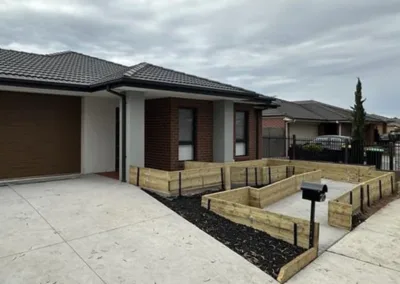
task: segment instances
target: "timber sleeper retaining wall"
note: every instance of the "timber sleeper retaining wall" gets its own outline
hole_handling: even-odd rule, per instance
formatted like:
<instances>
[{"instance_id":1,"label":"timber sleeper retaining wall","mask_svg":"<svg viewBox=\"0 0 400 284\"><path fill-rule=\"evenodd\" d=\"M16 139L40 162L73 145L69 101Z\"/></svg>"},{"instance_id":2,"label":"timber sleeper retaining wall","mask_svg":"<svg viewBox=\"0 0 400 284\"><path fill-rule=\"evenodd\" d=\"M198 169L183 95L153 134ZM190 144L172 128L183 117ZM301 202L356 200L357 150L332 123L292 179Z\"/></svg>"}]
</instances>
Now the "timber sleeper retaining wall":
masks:
<instances>
[{"instance_id":1,"label":"timber sleeper retaining wall","mask_svg":"<svg viewBox=\"0 0 400 284\"><path fill-rule=\"evenodd\" d=\"M267 166L292 165L306 169L311 170L315 170L319 169L322 170L322 177L336 181L341 181L358 184L359 183L384 174L384 172L376 171L374 166L366 166L343 164L332 163L324 162L317 162L297 160L275 159L268 158L264 160L267 162Z\"/></svg>"},{"instance_id":2,"label":"timber sleeper retaining wall","mask_svg":"<svg viewBox=\"0 0 400 284\"><path fill-rule=\"evenodd\" d=\"M319 237L319 223L315 223L314 240L312 248L309 243L310 237L310 222L306 220L281 214L270 212L262 209L264 203L273 202L277 197L273 198L268 201L261 202L262 196L274 196L273 192L282 198L298 191L302 181L316 181L321 179L321 170L293 176L287 179L277 183L281 185L274 184L261 188L244 187L227 191L209 194L202 197L202 206L208 210L213 212L233 222L251 227L265 232L273 237L307 249L306 251L282 267L279 272L277 279L281 284L285 282L318 257ZM284 191L278 191L284 187Z\"/></svg>"},{"instance_id":3,"label":"timber sleeper retaining wall","mask_svg":"<svg viewBox=\"0 0 400 284\"><path fill-rule=\"evenodd\" d=\"M352 221L354 215L373 205L376 202L397 192L396 179L395 181L396 176L394 172L389 172L368 180L357 185L350 191L333 200L329 201L328 208L328 223L332 226L352 230L353 226Z\"/></svg>"},{"instance_id":4,"label":"timber sleeper retaining wall","mask_svg":"<svg viewBox=\"0 0 400 284\"><path fill-rule=\"evenodd\" d=\"M157 193L164 196L177 196L194 194L206 190L219 190L223 189L228 190L232 188L231 184L235 187L247 184L256 184L261 187L284 179L295 172L295 167L291 166L261 167L256 167L260 164L260 160L253 161L256 166L251 167L246 167L252 165L251 161L239 162L233 166L225 166L219 165L212 167L209 166L210 163L203 163L208 165L206 166L178 171L165 171L156 169L131 167L129 181L132 184Z\"/></svg>"}]
</instances>

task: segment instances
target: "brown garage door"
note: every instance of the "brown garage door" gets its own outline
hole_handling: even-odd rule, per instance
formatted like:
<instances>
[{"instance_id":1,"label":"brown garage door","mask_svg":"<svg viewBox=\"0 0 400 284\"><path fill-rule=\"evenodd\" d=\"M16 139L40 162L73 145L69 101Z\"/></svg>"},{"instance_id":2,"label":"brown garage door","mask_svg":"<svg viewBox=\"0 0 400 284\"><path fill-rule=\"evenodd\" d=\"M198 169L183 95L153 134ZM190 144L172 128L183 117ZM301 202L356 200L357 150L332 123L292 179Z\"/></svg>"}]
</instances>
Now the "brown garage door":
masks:
<instances>
[{"instance_id":1,"label":"brown garage door","mask_svg":"<svg viewBox=\"0 0 400 284\"><path fill-rule=\"evenodd\" d=\"M71 173L80 173L81 141L81 97L33 94L11 93L0 92L0 179L48 175Z\"/></svg>"}]
</instances>

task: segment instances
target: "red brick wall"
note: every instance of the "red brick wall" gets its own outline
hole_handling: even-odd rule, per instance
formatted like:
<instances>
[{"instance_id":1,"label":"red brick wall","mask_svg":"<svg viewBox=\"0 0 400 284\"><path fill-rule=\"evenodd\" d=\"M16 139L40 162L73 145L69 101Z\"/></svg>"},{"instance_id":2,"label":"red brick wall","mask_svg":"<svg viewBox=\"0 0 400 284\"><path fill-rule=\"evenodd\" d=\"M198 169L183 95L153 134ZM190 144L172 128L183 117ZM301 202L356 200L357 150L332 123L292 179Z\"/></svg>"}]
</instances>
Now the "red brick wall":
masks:
<instances>
[{"instance_id":1,"label":"red brick wall","mask_svg":"<svg viewBox=\"0 0 400 284\"><path fill-rule=\"evenodd\" d=\"M145 100L145 167L166 170L170 170L171 166L171 128L171 100L168 98Z\"/></svg>"},{"instance_id":2,"label":"red brick wall","mask_svg":"<svg viewBox=\"0 0 400 284\"><path fill-rule=\"evenodd\" d=\"M172 129L171 127L172 134L171 141L172 145L171 150L171 170L183 169L183 162L178 161L179 137L179 108L194 108L196 111L196 131L197 129L195 145L195 161L213 162L213 101L195 100L185 99L171 98L171 121Z\"/></svg>"},{"instance_id":3,"label":"red brick wall","mask_svg":"<svg viewBox=\"0 0 400 284\"><path fill-rule=\"evenodd\" d=\"M262 157L262 122L261 124L262 115L260 110L256 110L252 105L240 104L235 104L235 111L244 111L248 112L249 125L248 126L248 138L249 136L248 145L248 155L246 156L234 157L235 160L239 161L256 159ZM236 138L235 129L235 117L234 119L234 129L233 133L234 133L233 141L234 145L234 152L235 150L235 136ZM258 140L258 154L257 151L257 138ZM257 128L257 119L258 121L258 131Z\"/></svg>"},{"instance_id":4,"label":"red brick wall","mask_svg":"<svg viewBox=\"0 0 400 284\"><path fill-rule=\"evenodd\" d=\"M263 117L262 126L264 128L285 128L285 123L282 117L278 118L267 117Z\"/></svg>"},{"instance_id":5,"label":"red brick wall","mask_svg":"<svg viewBox=\"0 0 400 284\"><path fill-rule=\"evenodd\" d=\"M179 108L192 108L196 110L196 125L195 160L200 161L209 162L213 161L213 101L194 100L174 98L158 99L146 100L145 111L145 167L167 170L178 170L183 169L183 162L180 162L178 153L179 145ZM235 110L240 111L247 111L249 114L249 144L248 155L244 157L237 157L236 160L246 160L262 158L262 111L254 109L252 105L239 104L235 104ZM235 131L234 131L233 143L235 143ZM258 152L257 149L257 138L258 140Z\"/></svg>"},{"instance_id":6,"label":"red brick wall","mask_svg":"<svg viewBox=\"0 0 400 284\"><path fill-rule=\"evenodd\" d=\"M179 108L192 108L196 110L196 129L197 131L195 145L195 160L199 161L212 162L213 158L213 101L194 100L173 98L158 99L146 100L145 131L145 167L167 170L176 170L183 169L183 162L178 161L179 137Z\"/></svg>"}]
</instances>

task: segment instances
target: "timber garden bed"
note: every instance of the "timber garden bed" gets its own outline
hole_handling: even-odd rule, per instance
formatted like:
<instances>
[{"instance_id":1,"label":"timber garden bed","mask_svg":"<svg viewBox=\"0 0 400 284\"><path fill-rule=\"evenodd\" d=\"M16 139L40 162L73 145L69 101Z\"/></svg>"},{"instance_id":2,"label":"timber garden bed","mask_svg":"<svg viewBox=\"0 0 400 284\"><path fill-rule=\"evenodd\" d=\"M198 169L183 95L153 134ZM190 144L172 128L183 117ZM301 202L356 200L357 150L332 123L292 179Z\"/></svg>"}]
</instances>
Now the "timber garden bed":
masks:
<instances>
[{"instance_id":1,"label":"timber garden bed","mask_svg":"<svg viewBox=\"0 0 400 284\"><path fill-rule=\"evenodd\" d=\"M398 199L400 198L400 194L397 190L394 194L387 197L383 199L377 201L369 207L368 207L362 212L360 211L352 216L352 227L353 229L365 221L371 216L384 207L393 201Z\"/></svg>"},{"instance_id":2,"label":"timber garden bed","mask_svg":"<svg viewBox=\"0 0 400 284\"><path fill-rule=\"evenodd\" d=\"M383 204L397 189L396 174L378 171L372 166L349 165L318 162L267 158L267 159L238 162L214 163L191 161L184 163L184 170L171 172L145 168L130 167L130 183L138 186L195 225L227 246L270 275L276 278L280 283L284 283L318 256L320 223L315 223L314 237L310 236L310 222L304 219L266 211L265 207L298 192L302 181L319 181L323 178L355 184L352 190L328 203L328 225L350 230L367 216L365 210L378 202ZM309 238L313 238L311 246ZM361 209L362 215L357 214Z\"/></svg>"},{"instance_id":3,"label":"timber garden bed","mask_svg":"<svg viewBox=\"0 0 400 284\"><path fill-rule=\"evenodd\" d=\"M153 192L145 191L149 194L193 224L222 243L271 276L277 278L281 268L306 251L305 249L281 240L275 238L264 232L244 225L238 224L216 214L201 206L202 195L184 196L173 198L165 198L160 196Z\"/></svg>"}]
</instances>

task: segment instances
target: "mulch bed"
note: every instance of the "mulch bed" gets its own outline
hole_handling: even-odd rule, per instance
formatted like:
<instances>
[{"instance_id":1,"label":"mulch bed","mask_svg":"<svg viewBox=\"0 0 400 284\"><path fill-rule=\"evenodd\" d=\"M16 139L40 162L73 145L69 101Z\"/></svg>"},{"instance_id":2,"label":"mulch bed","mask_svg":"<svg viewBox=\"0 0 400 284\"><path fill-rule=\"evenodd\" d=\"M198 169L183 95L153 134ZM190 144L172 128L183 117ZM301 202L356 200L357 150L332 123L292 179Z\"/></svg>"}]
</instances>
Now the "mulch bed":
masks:
<instances>
[{"instance_id":1,"label":"mulch bed","mask_svg":"<svg viewBox=\"0 0 400 284\"><path fill-rule=\"evenodd\" d=\"M201 195L180 197L173 199L164 198L154 193L146 191L146 192L177 213L190 222L228 247L271 276L277 278L280 268L305 251L304 249L274 238L264 232L256 230L246 226L237 224L201 207Z\"/></svg>"},{"instance_id":2,"label":"mulch bed","mask_svg":"<svg viewBox=\"0 0 400 284\"><path fill-rule=\"evenodd\" d=\"M398 192L390 196L384 198L378 201L371 206L372 207L365 206L364 211L357 214L352 217L352 221L353 229L368 219L368 218L391 202L400 198L400 192Z\"/></svg>"}]
</instances>

